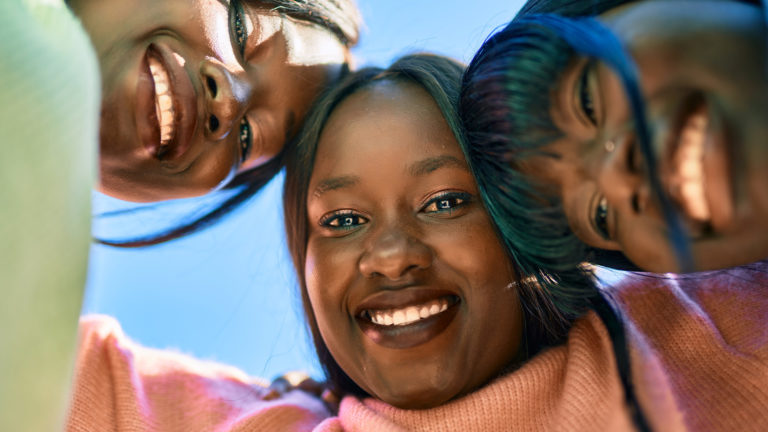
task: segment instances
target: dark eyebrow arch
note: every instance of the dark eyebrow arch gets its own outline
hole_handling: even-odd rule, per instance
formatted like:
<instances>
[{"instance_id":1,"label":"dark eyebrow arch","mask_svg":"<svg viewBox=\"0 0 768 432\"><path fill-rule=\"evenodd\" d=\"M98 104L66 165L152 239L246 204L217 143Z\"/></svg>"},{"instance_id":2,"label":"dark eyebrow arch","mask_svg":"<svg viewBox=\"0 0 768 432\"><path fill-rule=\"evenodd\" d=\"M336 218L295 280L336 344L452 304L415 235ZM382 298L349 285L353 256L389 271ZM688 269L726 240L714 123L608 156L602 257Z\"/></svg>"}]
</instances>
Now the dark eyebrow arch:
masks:
<instances>
[{"instance_id":1,"label":"dark eyebrow arch","mask_svg":"<svg viewBox=\"0 0 768 432\"><path fill-rule=\"evenodd\" d=\"M313 191L313 196L318 197L327 192L339 189L356 185L359 181L359 177L355 176L339 176L325 179L319 183Z\"/></svg>"},{"instance_id":2,"label":"dark eyebrow arch","mask_svg":"<svg viewBox=\"0 0 768 432\"><path fill-rule=\"evenodd\" d=\"M433 157L424 159L415 163L410 166L409 171L412 176L420 176L425 175L445 167L454 167L462 169L468 172L470 172L465 162L453 156L447 155L440 155L442 156Z\"/></svg>"}]
</instances>

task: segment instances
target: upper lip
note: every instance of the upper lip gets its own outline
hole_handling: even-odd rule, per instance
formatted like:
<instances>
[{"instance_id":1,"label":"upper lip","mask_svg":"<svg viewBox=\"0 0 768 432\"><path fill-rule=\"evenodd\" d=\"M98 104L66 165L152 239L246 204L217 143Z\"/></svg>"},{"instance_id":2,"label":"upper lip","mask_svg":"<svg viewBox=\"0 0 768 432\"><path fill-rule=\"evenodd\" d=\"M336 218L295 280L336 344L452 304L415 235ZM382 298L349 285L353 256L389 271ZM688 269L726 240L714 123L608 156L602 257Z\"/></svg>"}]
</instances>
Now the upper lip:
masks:
<instances>
[{"instance_id":1,"label":"upper lip","mask_svg":"<svg viewBox=\"0 0 768 432\"><path fill-rule=\"evenodd\" d=\"M445 288L426 285L414 284L406 284L395 286L382 286L374 292L364 297L360 303L354 309L354 316L360 316L365 310L378 310L403 308L424 303L433 300L448 296L459 296L456 292Z\"/></svg>"},{"instance_id":2,"label":"upper lip","mask_svg":"<svg viewBox=\"0 0 768 432\"><path fill-rule=\"evenodd\" d=\"M149 45L142 63L142 68L148 69L147 58L152 57L160 62L167 72L170 80L170 92L172 97L174 109L175 133L168 145L160 150L160 136L158 120L155 114L155 100L157 96L150 73L151 90L147 91L146 86L142 92L141 82L137 95L138 99L137 108L137 125L145 147L152 156L164 162L170 162L177 161L190 148L197 122L197 97L189 75L175 57L173 51L160 44L154 43ZM149 73L145 70L141 71L145 74ZM147 94L152 95L148 99Z\"/></svg>"}]
</instances>

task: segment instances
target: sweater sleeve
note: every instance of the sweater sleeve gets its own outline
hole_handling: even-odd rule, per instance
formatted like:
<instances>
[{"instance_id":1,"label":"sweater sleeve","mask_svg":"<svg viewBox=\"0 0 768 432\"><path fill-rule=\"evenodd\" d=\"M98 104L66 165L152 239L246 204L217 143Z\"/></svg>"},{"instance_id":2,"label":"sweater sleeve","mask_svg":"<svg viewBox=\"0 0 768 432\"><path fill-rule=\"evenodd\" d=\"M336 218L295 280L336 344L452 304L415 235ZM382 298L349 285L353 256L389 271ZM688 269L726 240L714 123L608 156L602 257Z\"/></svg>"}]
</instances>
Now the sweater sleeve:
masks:
<instances>
[{"instance_id":1,"label":"sweater sleeve","mask_svg":"<svg viewBox=\"0 0 768 432\"><path fill-rule=\"evenodd\" d=\"M658 365L687 427L694 430L768 430L768 326L768 265L760 264L721 271L672 276L647 274L629 275L612 290L630 323L629 330L635 352L642 346L643 353L634 352L633 360L640 358L645 359L632 365L637 373L652 363Z\"/></svg>"},{"instance_id":2,"label":"sweater sleeve","mask_svg":"<svg viewBox=\"0 0 768 432\"><path fill-rule=\"evenodd\" d=\"M103 316L90 316L80 319L80 338L75 379L67 424L67 431L210 431L281 430L298 431L311 430L329 415L321 401L301 391L288 392L277 399L265 400L267 393L267 383L259 379L250 378L237 369L212 362L205 362L176 352L141 347L128 339L114 319Z\"/></svg>"}]
</instances>

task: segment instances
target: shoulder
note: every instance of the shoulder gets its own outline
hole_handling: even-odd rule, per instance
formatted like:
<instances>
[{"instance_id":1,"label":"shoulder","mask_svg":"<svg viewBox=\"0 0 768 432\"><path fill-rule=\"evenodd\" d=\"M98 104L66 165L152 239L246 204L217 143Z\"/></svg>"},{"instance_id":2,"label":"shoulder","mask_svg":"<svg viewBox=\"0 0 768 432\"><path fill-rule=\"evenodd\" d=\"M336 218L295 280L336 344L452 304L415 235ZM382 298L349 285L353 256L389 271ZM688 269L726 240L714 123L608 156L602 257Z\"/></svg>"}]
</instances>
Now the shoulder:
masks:
<instances>
[{"instance_id":1,"label":"shoulder","mask_svg":"<svg viewBox=\"0 0 768 432\"><path fill-rule=\"evenodd\" d=\"M723 271L678 275L630 274L605 290L619 308L626 322L634 378L645 406L654 405L650 402L665 398L682 413L686 424L694 430L764 430L768 423L765 413L768 408L768 389L756 384L765 381L768 376L768 297L768 279L764 262Z\"/></svg>"},{"instance_id":2,"label":"shoulder","mask_svg":"<svg viewBox=\"0 0 768 432\"><path fill-rule=\"evenodd\" d=\"M752 265L719 271L695 273L683 275L640 273L628 273L619 281L606 289L628 319L648 336L673 338L669 342L678 341L682 337L707 336L706 340L714 342L714 337L733 348L761 355L768 358L768 334L765 330L768 325L768 267L764 261Z\"/></svg>"},{"instance_id":3,"label":"shoulder","mask_svg":"<svg viewBox=\"0 0 768 432\"><path fill-rule=\"evenodd\" d=\"M329 413L320 399L299 391L291 391L277 398L269 395L268 383L262 379L249 376L237 368L215 362L197 359L179 352L144 347L132 341L125 335L117 321L110 317L98 315L81 318L80 339L73 396L69 414L68 430L119 430L139 427L144 430L227 430L268 424L279 430L306 430L326 419Z\"/></svg>"}]
</instances>

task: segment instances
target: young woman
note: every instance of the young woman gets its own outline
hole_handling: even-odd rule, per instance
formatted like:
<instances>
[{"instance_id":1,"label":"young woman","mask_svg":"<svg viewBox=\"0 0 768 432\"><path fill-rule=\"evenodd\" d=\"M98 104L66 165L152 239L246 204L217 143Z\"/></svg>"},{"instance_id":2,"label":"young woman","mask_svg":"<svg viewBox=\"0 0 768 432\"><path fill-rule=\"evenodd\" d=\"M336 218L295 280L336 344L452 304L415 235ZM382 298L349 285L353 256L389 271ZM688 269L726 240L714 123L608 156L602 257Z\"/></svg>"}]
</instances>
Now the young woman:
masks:
<instances>
[{"instance_id":1,"label":"young woman","mask_svg":"<svg viewBox=\"0 0 768 432\"><path fill-rule=\"evenodd\" d=\"M386 69L365 69L353 74L318 100L295 147L288 150L285 206L289 245L297 269L308 323L330 386L342 399L337 413L303 392L290 391L277 399L261 383L223 366L193 360L179 354L141 348L126 339L115 322L101 318L84 319L69 430L119 430L125 428L160 430L479 430L686 430L762 429L767 426L768 393L760 383L768 376L766 335L761 331L768 302L766 276L757 269L708 279L705 287L696 281L640 278L625 281L627 290L616 290L615 303L626 313L627 330L592 284L578 316L564 322L537 293L542 289L514 265L487 211L464 152L466 145L456 112L461 66L437 56L408 56ZM732 320L737 311L744 319Z\"/></svg>"},{"instance_id":2,"label":"young woman","mask_svg":"<svg viewBox=\"0 0 768 432\"><path fill-rule=\"evenodd\" d=\"M148 202L202 195L222 187L240 187L238 192L212 211L170 231L133 239L105 239L105 243L128 246L156 243L190 233L211 223L258 191L282 168L281 151L286 141L294 137L311 102L321 90L348 71L349 49L357 42L360 16L354 0L301 2L278 0L253 1L245 0L67 0L68 5L81 20L99 55L103 90L100 134L99 191L127 201Z\"/></svg>"},{"instance_id":3,"label":"young woman","mask_svg":"<svg viewBox=\"0 0 768 432\"><path fill-rule=\"evenodd\" d=\"M768 169L768 128L765 121L768 111L764 10L745 1L677 1L643 2L601 1L589 2L531 1L506 28L490 38L474 59L465 78L461 106L471 142L470 160L478 173L480 186L491 198L490 210L514 251L518 264L526 268L573 269L585 259L623 267L624 255L637 267L656 272L726 268L768 258ZM551 11L570 18L536 15Z\"/></svg>"}]
</instances>

